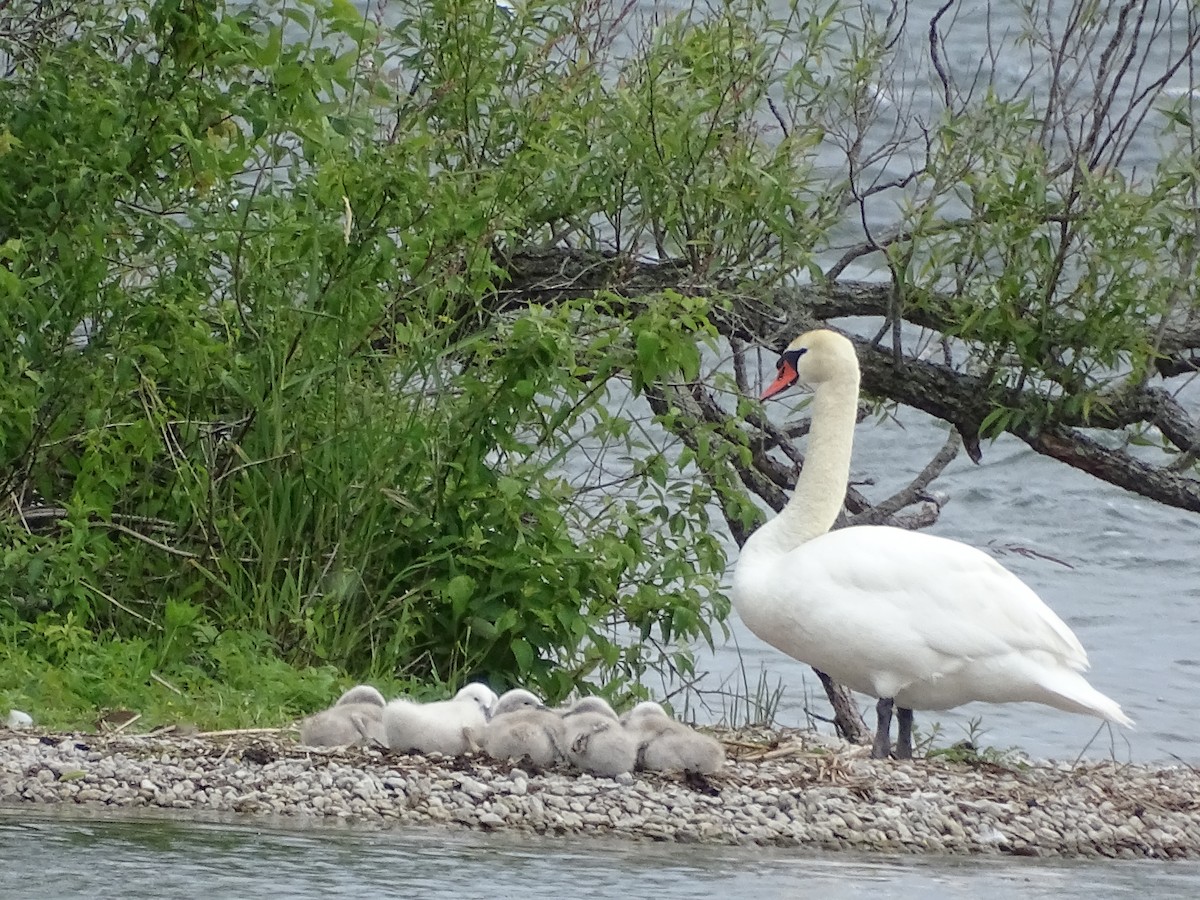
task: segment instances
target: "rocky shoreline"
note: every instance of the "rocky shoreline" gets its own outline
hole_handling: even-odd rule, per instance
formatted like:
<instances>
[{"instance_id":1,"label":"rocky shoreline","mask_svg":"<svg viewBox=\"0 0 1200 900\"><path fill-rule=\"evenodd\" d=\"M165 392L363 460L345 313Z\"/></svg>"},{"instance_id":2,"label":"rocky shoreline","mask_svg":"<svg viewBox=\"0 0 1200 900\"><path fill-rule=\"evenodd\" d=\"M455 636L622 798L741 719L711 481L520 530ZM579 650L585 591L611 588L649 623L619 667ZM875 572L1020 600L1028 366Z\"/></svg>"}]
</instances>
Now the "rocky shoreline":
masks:
<instances>
[{"instance_id":1,"label":"rocky shoreline","mask_svg":"<svg viewBox=\"0 0 1200 900\"><path fill-rule=\"evenodd\" d=\"M513 833L591 834L628 839L923 854L979 854L1085 858L1200 858L1200 770L1188 766L1158 767L1105 762L1019 766L927 760L901 762L868 760L862 750L805 732L782 731L763 736L721 734L731 759L721 773L706 777L676 777L641 773L609 780L556 769L538 773L476 755L458 758L400 756L370 749L316 751L300 747L288 731L196 735L71 735L0 731L0 806L10 808L29 803L176 810L345 822L385 827L429 824Z\"/></svg>"}]
</instances>

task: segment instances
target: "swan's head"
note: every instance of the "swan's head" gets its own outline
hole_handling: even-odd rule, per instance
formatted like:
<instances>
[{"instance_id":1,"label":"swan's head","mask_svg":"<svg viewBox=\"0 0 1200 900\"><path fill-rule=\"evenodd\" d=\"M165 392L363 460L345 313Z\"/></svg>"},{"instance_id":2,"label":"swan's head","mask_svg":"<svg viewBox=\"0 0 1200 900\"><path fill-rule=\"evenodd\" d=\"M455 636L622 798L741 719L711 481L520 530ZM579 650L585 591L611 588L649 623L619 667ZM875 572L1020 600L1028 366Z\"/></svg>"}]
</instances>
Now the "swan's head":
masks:
<instances>
[{"instance_id":1,"label":"swan's head","mask_svg":"<svg viewBox=\"0 0 1200 900\"><path fill-rule=\"evenodd\" d=\"M799 382L814 386L838 378L852 378L857 380L858 364L853 344L845 337L833 331L821 329L807 332L791 342L781 356L777 364L777 376L773 383L765 390L760 399L765 400L775 396Z\"/></svg>"},{"instance_id":2,"label":"swan's head","mask_svg":"<svg viewBox=\"0 0 1200 900\"><path fill-rule=\"evenodd\" d=\"M514 689L506 692L497 700L492 710L492 717L494 718L503 714L524 710L536 709L537 710L546 709L544 703L535 695L527 690L519 689Z\"/></svg>"},{"instance_id":3,"label":"swan's head","mask_svg":"<svg viewBox=\"0 0 1200 900\"><path fill-rule=\"evenodd\" d=\"M497 696L490 688L480 683L471 683L464 687L455 695L454 700L476 703L486 717L490 718L494 706L497 701Z\"/></svg>"},{"instance_id":4,"label":"swan's head","mask_svg":"<svg viewBox=\"0 0 1200 900\"><path fill-rule=\"evenodd\" d=\"M375 688L369 685L358 685L346 691L340 698L335 705L354 704L364 704L385 707L386 701L382 694Z\"/></svg>"}]
</instances>

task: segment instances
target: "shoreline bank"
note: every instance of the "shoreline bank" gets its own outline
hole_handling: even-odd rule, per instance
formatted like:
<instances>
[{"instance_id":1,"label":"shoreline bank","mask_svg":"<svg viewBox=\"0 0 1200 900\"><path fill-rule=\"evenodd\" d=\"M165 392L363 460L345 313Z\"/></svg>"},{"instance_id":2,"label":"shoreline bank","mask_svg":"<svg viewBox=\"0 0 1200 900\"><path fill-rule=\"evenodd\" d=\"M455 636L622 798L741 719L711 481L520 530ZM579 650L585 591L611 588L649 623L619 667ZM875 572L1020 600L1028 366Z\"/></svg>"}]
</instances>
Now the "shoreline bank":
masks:
<instances>
[{"instance_id":1,"label":"shoreline bank","mask_svg":"<svg viewBox=\"0 0 1200 900\"><path fill-rule=\"evenodd\" d=\"M765 740L724 735L730 758L722 773L704 778L640 773L608 780L557 768L538 773L476 755L454 758L393 755L373 749L318 751L301 747L286 731L200 735L98 735L0 731L0 805L10 810L29 804L61 804L105 808L233 813L251 822L255 816L390 826L436 825L517 834L590 834L621 839L889 853L1131 859L1200 859L1200 772L1193 768L1086 761L1077 764L1043 763L1020 769L986 763L870 760L864 750L804 732L777 732Z\"/></svg>"}]
</instances>

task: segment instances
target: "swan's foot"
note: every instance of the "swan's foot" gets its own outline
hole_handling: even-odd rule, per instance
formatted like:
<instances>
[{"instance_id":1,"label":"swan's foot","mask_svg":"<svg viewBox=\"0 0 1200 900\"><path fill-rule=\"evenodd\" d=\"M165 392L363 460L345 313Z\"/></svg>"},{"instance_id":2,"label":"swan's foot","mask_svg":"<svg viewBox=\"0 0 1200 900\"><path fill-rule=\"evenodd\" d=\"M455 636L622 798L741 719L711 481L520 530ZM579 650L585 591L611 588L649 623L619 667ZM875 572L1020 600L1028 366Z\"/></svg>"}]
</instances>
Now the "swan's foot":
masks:
<instances>
[{"instance_id":1,"label":"swan's foot","mask_svg":"<svg viewBox=\"0 0 1200 900\"><path fill-rule=\"evenodd\" d=\"M900 707L896 709L898 728L897 742L894 755L896 759L913 759L912 742L913 710Z\"/></svg>"},{"instance_id":2,"label":"swan's foot","mask_svg":"<svg viewBox=\"0 0 1200 900\"><path fill-rule=\"evenodd\" d=\"M889 698L881 698L877 703L876 709L877 713L877 729L872 748L871 758L880 759L888 758L891 754L890 730L893 710L893 700ZM901 717L905 711L901 710ZM910 714L910 726L911 724L911 711Z\"/></svg>"}]
</instances>

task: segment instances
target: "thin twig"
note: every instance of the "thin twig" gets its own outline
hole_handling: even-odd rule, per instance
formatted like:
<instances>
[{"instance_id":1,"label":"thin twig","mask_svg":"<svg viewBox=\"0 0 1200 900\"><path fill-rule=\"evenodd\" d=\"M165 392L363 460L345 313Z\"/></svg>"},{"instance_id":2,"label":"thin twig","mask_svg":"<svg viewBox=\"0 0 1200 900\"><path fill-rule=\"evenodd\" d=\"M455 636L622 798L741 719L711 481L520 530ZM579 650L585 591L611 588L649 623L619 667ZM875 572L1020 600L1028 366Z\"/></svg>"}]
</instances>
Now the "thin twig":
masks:
<instances>
[{"instance_id":1,"label":"thin twig","mask_svg":"<svg viewBox=\"0 0 1200 900\"><path fill-rule=\"evenodd\" d=\"M119 734L135 722L139 721L142 716L142 713L136 713L128 719L115 726L111 730L111 734Z\"/></svg>"},{"instance_id":2,"label":"thin twig","mask_svg":"<svg viewBox=\"0 0 1200 900\"><path fill-rule=\"evenodd\" d=\"M163 627L159 624L130 608L119 601L109 594L84 579L80 583L84 588L93 592L114 606L120 609L133 617L142 621L153 628L161 632L164 631Z\"/></svg>"},{"instance_id":3,"label":"thin twig","mask_svg":"<svg viewBox=\"0 0 1200 900\"><path fill-rule=\"evenodd\" d=\"M156 682L180 696L185 696L183 691L160 676L152 670L150 673L150 678Z\"/></svg>"}]
</instances>

